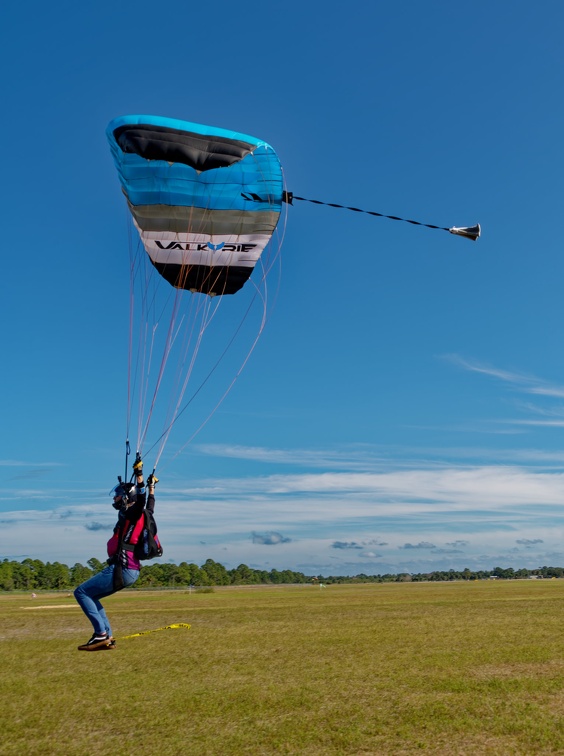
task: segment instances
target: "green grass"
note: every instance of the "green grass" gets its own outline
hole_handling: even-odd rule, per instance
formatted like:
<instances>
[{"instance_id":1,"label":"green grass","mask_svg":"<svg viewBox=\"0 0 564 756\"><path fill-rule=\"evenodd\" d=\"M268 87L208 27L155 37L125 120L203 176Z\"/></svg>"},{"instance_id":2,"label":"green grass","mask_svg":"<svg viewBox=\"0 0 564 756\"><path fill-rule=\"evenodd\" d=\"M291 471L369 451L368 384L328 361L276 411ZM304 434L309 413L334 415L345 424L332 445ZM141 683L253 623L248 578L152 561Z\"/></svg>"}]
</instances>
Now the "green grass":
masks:
<instances>
[{"instance_id":1,"label":"green grass","mask_svg":"<svg viewBox=\"0 0 564 756\"><path fill-rule=\"evenodd\" d=\"M191 623L191 629L165 630L118 642L117 650L81 654L75 647L89 637L92 629L72 598L59 595L0 595L0 754L12 755L154 755L306 754L496 754L564 754L564 580L461 583L339 585L321 589L310 586L216 588L213 593L161 592L123 592L105 601L116 637L180 622ZM48 605L62 608L27 608Z\"/></svg>"}]
</instances>

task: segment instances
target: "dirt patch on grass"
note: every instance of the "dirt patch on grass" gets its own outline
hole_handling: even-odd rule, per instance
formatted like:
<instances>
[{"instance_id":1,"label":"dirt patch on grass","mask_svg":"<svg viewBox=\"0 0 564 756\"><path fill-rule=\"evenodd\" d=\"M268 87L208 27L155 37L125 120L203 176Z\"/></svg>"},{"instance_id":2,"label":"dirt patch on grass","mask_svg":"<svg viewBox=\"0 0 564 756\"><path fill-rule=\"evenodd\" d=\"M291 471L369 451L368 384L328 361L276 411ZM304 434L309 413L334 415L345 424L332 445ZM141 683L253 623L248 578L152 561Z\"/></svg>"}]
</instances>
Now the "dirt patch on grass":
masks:
<instances>
[{"instance_id":1,"label":"dirt patch on grass","mask_svg":"<svg viewBox=\"0 0 564 756\"><path fill-rule=\"evenodd\" d=\"M74 609L79 608L78 604L60 604L56 605L43 605L35 606L21 607L22 609L27 610L38 610L51 609L72 608Z\"/></svg>"}]
</instances>

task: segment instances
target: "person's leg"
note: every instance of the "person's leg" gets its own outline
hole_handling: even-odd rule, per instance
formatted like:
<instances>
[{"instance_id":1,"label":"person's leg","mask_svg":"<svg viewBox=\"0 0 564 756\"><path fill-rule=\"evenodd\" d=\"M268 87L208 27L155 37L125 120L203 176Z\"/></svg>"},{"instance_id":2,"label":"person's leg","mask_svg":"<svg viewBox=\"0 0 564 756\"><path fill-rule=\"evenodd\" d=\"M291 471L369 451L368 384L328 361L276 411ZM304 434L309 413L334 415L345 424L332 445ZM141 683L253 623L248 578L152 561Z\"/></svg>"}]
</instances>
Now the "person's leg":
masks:
<instances>
[{"instance_id":1,"label":"person's leg","mask_svg":"<svg viewBox=\"0 0 564 756\"><path fill-rule=\"evenodd\" d=\"M136 570L132 570L124 568L123 571L123 577L124 587L128 587L134 583L138 578L140 573ZM99 616L105 626L106 632L110 638L112 634L111 627L104 608L98 600L95 600Z\"/></svg>"},{"instance_id":2,"label":"person's leg","mask_svg":"<svg viewBox=\"0 0 564 756\"><path fill-rule=\"evenodd\" d=\"M114 566L110 565L76 588L74 595L81 608L90 621L96 634L102 635L108 632L109 625L105 611L100 603L100 599L113 593L113 576Z\"/></svg>"},{"instance_id":3,"label":"person's leg","mask_svg":"<svg viewBox=\"0 0 564 756\"><path fill-rule=\"evenodd\" d=\"M110 624L104 608L100 602L96 600L96 604L98 609L98 614L101 620L105 627L105 631L110 638L112 637L112 633Z\"/></svg>"},{"instance_id":4,"label":"person's leg","mask_svg":"<svg viewBox=\"0 0 564 756\"><path fill-rule=\"evenodd\" d=\"M123 575L124 587L128 587L135 583L138 578L140 574L140 570L136 570L124 568L123 571Z\"/></svg>"},{"instance_id":5,"label":"person's leg","mask_svg":"<svg viewBox=\"0 0 564 756\"><path fill-rule=\"evenodd\" d=\"M116 648L116 642L112 635L111 627L105 611L100 602L97 602L99 606L98 610L100 617L105 624L107 636L110 639L109 648ZM137 570L132 570L124 568L123 571L123 579L124 587L127 587L131 585L138 579L140 572Z\"/></svg>"}]
</instances>

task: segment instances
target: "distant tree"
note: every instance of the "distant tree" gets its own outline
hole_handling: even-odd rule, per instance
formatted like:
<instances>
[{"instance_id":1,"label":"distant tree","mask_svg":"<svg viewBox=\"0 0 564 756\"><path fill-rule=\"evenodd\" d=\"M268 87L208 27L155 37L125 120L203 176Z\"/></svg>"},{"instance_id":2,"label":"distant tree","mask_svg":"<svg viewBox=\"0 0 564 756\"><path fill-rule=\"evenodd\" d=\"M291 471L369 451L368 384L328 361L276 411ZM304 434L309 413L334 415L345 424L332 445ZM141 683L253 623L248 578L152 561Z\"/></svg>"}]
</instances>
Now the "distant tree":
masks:
<instances>
[{"instance_id":1,"label":"distant tree","mask_svg":"<svg viewBox=\"0 0 564 756\"><path fill-rule=\"evenodd\" d=\"M209 574L197 565L192 563L187 566L189 567L191 576L189 584L196 586L206 586L211 585L210 580Z\"/></svg>"},{"instance_id":2,"label":"distant tree","mask_svg":"<svg viewBox=\"0 0 564 756\"><path fill-rule=\"evenodd\" d=\"M253 571L256 577L258 585L259 584L267 584L270 582L269 579L269 575L268 571L264 570L257 570L253 570Z\"/></svg>"},{"instance_id":3,"label":"distant tree","mask_svg":"<svg viewBox=\"0 0 564 756\"><path fill-rule=\"evenodd\" d=\"M493 575L499 578L506 579L512 579L516 576L513 568L505 568L497 567L492 571L492 575Z\"/></svg>"},{"instance_id":4,"label":"distant tree","mask_svg":"<svg viewBox=\"0 0 564 756\"><path fill-rule=\"evenodd\" d=\"M95 574L99 573L105 568L106 564L101 562L97 558L93 557L87 561L87 564L93 572Z\"/></svg>"},{"instance_id":5,"label":"distant tree","mask_svg":"<svg viewBox=\"0 0 564 756\"><path fill-rule=\"evenodd\" d=\"M191 572L190 565L185 562L181 562L178 568L178 583L181 585L188 585L192 584L192 576Z\"/></svg>"},{"instance_id":6,"label":"distant tree","mask_svg":"<svg viewBox=\"0 0 564 756\"><path fill-rule=\"evenodd\" d=\"M28 569L32 576L33 585L29 586L32 588L39 587L39 577L44 567L44 565L42 561L36 559L26 558L21 563L24 567Z\"/></svg>"},{"instance_id":7,"label":"distant tree","mask_svg":"<svg viewBox=\"0 0 564 756\"><path fill-rule=\"evenodd\" d=\"M75 563L75 565L71 568L70 573L70 578L72 586L75 587L79 585L89 579L93 575L93 571L89 568L79 563Z\"/></svg>"},{"instance_id":8,"label":"distant tree","mask_svg":"<svg viewBox=\"0 0 564 756\"><path fill-rule=\"evenodd\" d=\"M176 564L172 563L165 563L161 565L162 571L162 578L166 586L173 588L182 585L181 574L179 568Z\"/></svg>"},{"instance_id":9,"label":"distant tree","mask_svg":"<svg viewBox=\"0 0 564 756\"><path fill-rule=\"evenodd\" d=\"M145 565L136 587L167 587L185 585L204 587L219 585L313 583L317 585L335 583L368 583L473 580L479 580L495 577L506 579L524 578L530 576L550 578L564 578L564 568L543 566L533 570L495 567L492 571L451 570L426 573L408 573L373 575L360 573L355 576L309 576L290 570L256 570L243 563L228 571L222 563L209 559L200 567L194 563L181 562L179 566L170 562ZM94 558L89 559L87 568L78 562L71 568L59 562L44 563L40 560L27 558L20 562L4 558L0 563L0 591L40 589L38 590L65 590L77 585L104 568L105 564Z\"/></svg>"},{"instance_id":10,"label":"distant tree","mask_svg":"<svg viewBox=\"0 0 564 756\"><path fill-rule=\"evenodd\" d=\"M25 562L19 563L13 563L14 569L15 588L19 590L31 590L36 586L37 574L30 564Z\"/></svg>"},{"instance_id":11,"label":"distant tree","mask_svg":"<svg viewBox=\"0 0 564 756\"><path fill-rule=\"evenodd\" d=\"M44 566L39 577L39 587L49 590L61 590L71 587L70 574L68 566L58 562L51 563L47 562Z\"/></svg>"},{"instance_id":12,"label":"distant tree","mask_svg":"<svg viewBox=\"0 0 564 756\"><path fill-rule=\"evenodd\" d=\"M280 574L280 582L286 584L292 584L296 582L296 573L290 570L283 570Z\"/></svg>"},{"instance_id":13,"label":"distant tree","mask_svg":"<svg viewBox=\"0 0 564 756\"><path fill-rule=\"evenodd\" d=\"M15 586L14 582L13 573L13 568L12 563L5 559L0 564L0 590L7 591L13 590Z\"/></svg>"},{"instance_id":14,"label":"distant tree","mask_svg":"<svg viewBox=\"0 0 564 756\"><path fill-rule=\"evenodd\" d=\"M159 565L154 564L152 565L147 565L141 570L140 575L135 585L137 588L144 587L156 587L163 586L163 576Z\"/></svg>"},{"instance_id":15,"label":"distant tree","mask_svg":"<svg viewBox=\"0 0 564 756\"><path fill-rule=\"evenodd\" d=\"M276 569L271 569L269 573L268 574L268 582L270 583L277 584L281 582L280 579L280 574L278 570Z\"/></svg>"},{"instance_id":16,"label":"distant tree","mask_svg":"<svg viewBox=\"0 0 564 756\"><path fill-rule=\"evenodd\" d=\"M260 578L256 571L252 569L245 564L241 564L234 570L230 571L230 576L232 584L238 585L239 584L256 584L260 582Z\"/></svg>"},{"instance_id":17,"label":"distant tree","mask_svg":"<svg viewBox=\"0 0 564 756\"><path fill-rule=\"evenodd\" d=\"M209 585L230 585L230 579L226 569L222 564L218 563L211 559L207 559L204 565L202 565L202 570L208 577L210 581Z\"/></svg>"}]
</instances>

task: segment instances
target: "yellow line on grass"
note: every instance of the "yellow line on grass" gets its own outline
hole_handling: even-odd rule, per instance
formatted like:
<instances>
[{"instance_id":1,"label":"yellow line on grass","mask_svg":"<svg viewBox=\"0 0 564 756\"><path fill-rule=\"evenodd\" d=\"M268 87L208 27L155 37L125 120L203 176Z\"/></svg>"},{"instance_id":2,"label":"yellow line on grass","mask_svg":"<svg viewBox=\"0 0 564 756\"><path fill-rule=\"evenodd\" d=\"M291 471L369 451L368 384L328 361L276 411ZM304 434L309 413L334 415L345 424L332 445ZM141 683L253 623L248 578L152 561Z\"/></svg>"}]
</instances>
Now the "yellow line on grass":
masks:
<instances>
[{"instance_id":1,"label":"yellow line on grass","mask_svg":"<svg viewBox=\"0 0 564 756\"><path fill-rule=\"evenodd\" d=\"M188 629L192 626L190 624L182 623L176 623L170 625L150 630L140 632L119 638L116 640L121 640L128 639L151 633L156 632L163 630L180 629Z\"/></svg>"}]
</instances>

